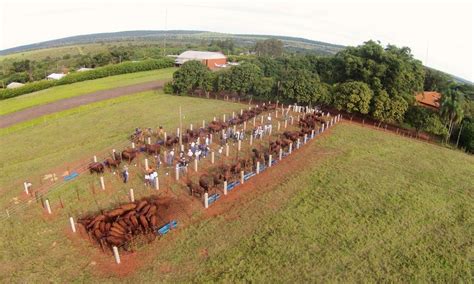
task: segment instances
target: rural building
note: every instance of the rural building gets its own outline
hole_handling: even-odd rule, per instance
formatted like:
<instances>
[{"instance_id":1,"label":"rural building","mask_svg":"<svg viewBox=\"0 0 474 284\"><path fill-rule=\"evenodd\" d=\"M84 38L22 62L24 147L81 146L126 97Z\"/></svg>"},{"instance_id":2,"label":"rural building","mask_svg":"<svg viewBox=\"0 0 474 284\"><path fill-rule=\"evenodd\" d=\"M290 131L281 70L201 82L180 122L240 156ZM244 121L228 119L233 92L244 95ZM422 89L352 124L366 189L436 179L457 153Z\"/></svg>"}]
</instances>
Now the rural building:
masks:
<instances>
[{"instance_id":1,"label":"rural building","mask_svg":"<svg viewBox=\"0 0 474 284\"><path fill-rule=\"evenodd\" d=\"M179 66L186 62L186 61L195 60L199 61L211 69L214 69L226 64L227 60L226 56L221 53L217 52L195 51L186 51L177 56L175 60L175 64Z\"/></svg>"},{"instance_id":2,"label":"rural building","mask_svg":"<svg viewBox=\"0 0 474 284\"><path fill-rule=\"evenodd\" d=\"M93 68L90 68L82 67L78 69L77 68L77 72L81 72L93 70Z\"/></svg>"},{"instance_id":3,"label":"rural building","mask_svg":"<svg viewBox=\"0 0 474 284\"><path fill-rule=\"evenodd\" d=\"M49 75L46 78L46 79L51 80L58 80L64 77L65 76L67 75L63 73L53 73Z\"/></svg>"},{"instance_id":4,"label":"rural building","mask_svg":"<svg viewBox=\"0 0 474 284\"><path fill-rule=\"evenodd\" d=\"M438 110L440 106L439 102L441 98L441 94L437 92L433 91L427 91L419 93L415 96L417 103L422 106L436 110Z\"/></svg>"},{"instance_id":5,"label":"rural building","mask_svg":"<svg viewBox=\"0 0 474 284\"><path fill-rule=\"evenodd\" d=\"M12 82L6 86L7 89L11 89L18 88L24 86L24 84L22 83L16 82Z\"/></svg>"}]
</instances>

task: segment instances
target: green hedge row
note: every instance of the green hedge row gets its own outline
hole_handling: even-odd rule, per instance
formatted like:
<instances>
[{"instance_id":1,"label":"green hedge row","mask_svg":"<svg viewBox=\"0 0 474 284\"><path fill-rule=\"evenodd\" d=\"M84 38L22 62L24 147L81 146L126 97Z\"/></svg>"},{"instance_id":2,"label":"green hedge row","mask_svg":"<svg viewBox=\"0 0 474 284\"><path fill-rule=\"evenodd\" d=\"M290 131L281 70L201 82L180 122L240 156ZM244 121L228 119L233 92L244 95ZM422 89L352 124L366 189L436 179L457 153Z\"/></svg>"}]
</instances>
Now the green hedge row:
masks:
<instances>
[{"instance_id":1,"label":"green hedge row","mask_svg":"<svg viewBox=\"0 0 474 284\"><path fill-rule=\"evenodd\" d=\"M18 96L33 92L43 90L55 86L96 79L116 75L166 68L174 65L173 59L169 58L162 58L160 59L154 59L137 62L127 62L101 67L88 71L71 73L59 80L43 80L30 83L18 88L12 89L6 89L0 90L0 100Z\"/></svg>"}]
</instances>

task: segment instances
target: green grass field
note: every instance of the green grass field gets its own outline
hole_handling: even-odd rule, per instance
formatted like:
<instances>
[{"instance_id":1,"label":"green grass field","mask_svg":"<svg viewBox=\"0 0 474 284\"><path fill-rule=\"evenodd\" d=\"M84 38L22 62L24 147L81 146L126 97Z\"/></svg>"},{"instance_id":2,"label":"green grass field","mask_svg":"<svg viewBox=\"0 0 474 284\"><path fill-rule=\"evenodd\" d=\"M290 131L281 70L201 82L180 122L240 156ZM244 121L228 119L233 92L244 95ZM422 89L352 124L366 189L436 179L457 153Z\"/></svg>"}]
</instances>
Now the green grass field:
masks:
<instances>
[{"instance_id":1,"label":"green grass field","mask_svg":"<svg viewBox=\"0 0 474 284\"><path fill-rule=\"evenodd\" d=\"M175 68L168 68L164 69L149 71L126 74L114 76L93 80L59 86L36 92L9 99L0 101L0 115L3 115L21 110L27 108L52 102L63 99L82 95L98 91L135 84L157 80L167 79L171 79Z\"/></svg>"},{"instance_id":2,"label":"green grass field","mask_svg":"<svg viewBox=\"0 0 474 284\"><path fill-rule=\"evenodd\" d=\"M139 249L151 255L134 274L119 279L112 276L100 276L88 250L97 250L66 237L68 215L82 211L85 202L95 204L91 199L78 204L67 202L66 210L59 210L52 219L40 219L41 212L37 205L3 225L0 235L0 282L7 282L99 282L216 282L383 282L468 282L472 280L472 267L474 235L474 158L460 152L353 125L334 126L329 135L320 138L305 146L313 154L300 157L300 170L288 175L280 185L268 189L248 202L221 215L202 220L199 215L193 217L197 222ZM32 131L7 139L22 142L11 152L16 152L27 144L21 137L32 139L40 133L46 133L45 143L38 149L46 149L38 168L49 167L48 154L56 161L52 165L76 155L91 154L97 149L122 139L139 121L151 124L155 119L170 125L176 122L176 116L168 117L164 110L176 108L177 104L182 104L186 115L191 121L211 116L218 110L227 112L238 105L230 105L226 103L144 93L132 101L113 103L108 109L99 107L85 114L77 114L59 119L56 125L46 125L36 132ZM9 158L2 182L9 182L4 177L14 178L14 161L29 158L29 152ZM122 128L123 116L116 114L125 108L134 124ZM63 138L62 128L54 127L68 125L73 121L78 124ZM120 199L124 193L100 193L101 198ZM149 102L159 103L161 111L154 111ZM85 129L91 123L97 123L93 129ZM74 196L73 188L67 188L68 194ZM31 143L42 143L39 137ZM102 256L107 261L112 261L110 256ZM114 117L99 120L108 114ZM8 153L0 152L2 160ZM54 149L61 149L61 153L54 153ZM136 113L144 108L149 111ZM26 162L17 168L28 166ZM108 133L102 129L115 130ZM97 116L89 117L97 111Z\"/></svg>"}]
</instances>

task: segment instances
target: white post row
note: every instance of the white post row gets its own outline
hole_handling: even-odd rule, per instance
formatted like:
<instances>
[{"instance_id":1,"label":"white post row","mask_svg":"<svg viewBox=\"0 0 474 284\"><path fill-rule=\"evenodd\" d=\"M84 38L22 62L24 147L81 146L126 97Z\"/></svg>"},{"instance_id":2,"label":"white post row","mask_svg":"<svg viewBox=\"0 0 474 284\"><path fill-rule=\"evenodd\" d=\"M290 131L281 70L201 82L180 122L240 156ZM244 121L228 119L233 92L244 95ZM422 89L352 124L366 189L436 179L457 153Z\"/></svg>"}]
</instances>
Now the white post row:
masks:
<instances>
[{"instance_id":1,"label":"white post row","mask_svg":"<svg viewBox=\"0 0 474 284\"><path fill-rule=\"evenodd\" d=\"M48 213L48 214L52 214L50 203L48 198L47 200L46 198L45 202L45 206Z\"/></svg>"},{"instance_id":2,"label":"white post row","mask_svg":"<svg viewBox=\"0 0 474 284\"><path fill-rule=\"evenodd\" d=\"M209 207L208 198L208 194L206 191L204 194L204 205L206 209Z\"/></svg>"},{"instance_id":3,"label":"white post row","mask_svg":"<svg viewBox=\"0 0 474 284\"><path fill-rule=\"evenodd\" d=\"M224 181L224 187L223 192L224 190L224 195L227 195L227 181Z\"/></svg>"},{"instance_id":4,"label":"white post row","mask_svg":"<svg viewBox=\"0 0 474 284\"><path fill-rule=\"evenodd\" d=\"M105 181L103 176L101 176L100 179L100 185L102 190L105 190Z\"/></svg>"},{"instance_id":5,"label":"white post row","mask_svg":"<svg viewBox=\"0 0 474 284\"><path fill-rule=\"evenodd\" d=\"M72 232L75 233L76 233L76 229L75 224L73 217L70 217L69 220Z\"/></svg>"},{"instance_id":6,"label":"white post row","mask_svg":"<svg viewBox=\"0 0 474 284\"><path fill-rule=\"evenodd\" d=\"M133 188L130 188L129 194L130 198L130 201L133 202L135 201L134 191Z\"/></svg>"},{"instance_id":7,"label":"white post row","mask_svg":"<svg viewBox=\"0 0 474 284\"><path fill-rule=\"evenodd\" d=\"M115 246L113 246L113 252L115 260L116 263L119 264L121 263L120 256L118 250L119 249Z\"/></svg>"}]
</instances>

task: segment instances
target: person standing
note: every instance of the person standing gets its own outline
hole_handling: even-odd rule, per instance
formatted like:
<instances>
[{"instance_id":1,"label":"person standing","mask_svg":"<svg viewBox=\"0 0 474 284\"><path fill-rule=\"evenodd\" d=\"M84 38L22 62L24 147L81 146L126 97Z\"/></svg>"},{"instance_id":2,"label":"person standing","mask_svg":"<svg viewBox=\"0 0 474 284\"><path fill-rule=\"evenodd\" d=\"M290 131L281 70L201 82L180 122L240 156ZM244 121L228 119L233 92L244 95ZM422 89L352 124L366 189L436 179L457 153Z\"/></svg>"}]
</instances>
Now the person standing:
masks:
<instances>
[{"instance_id":1,"label":"person standing","mask_svg":"<svg viewBox=\"0 0 474 284\"><path fill-rule=\"evenodd\" d=\"M129 167L125 166L124 165L122 174L123 180L123 182L126 183L128 182L129 176L128 168Z\"/></svg>"}]
</instances>

